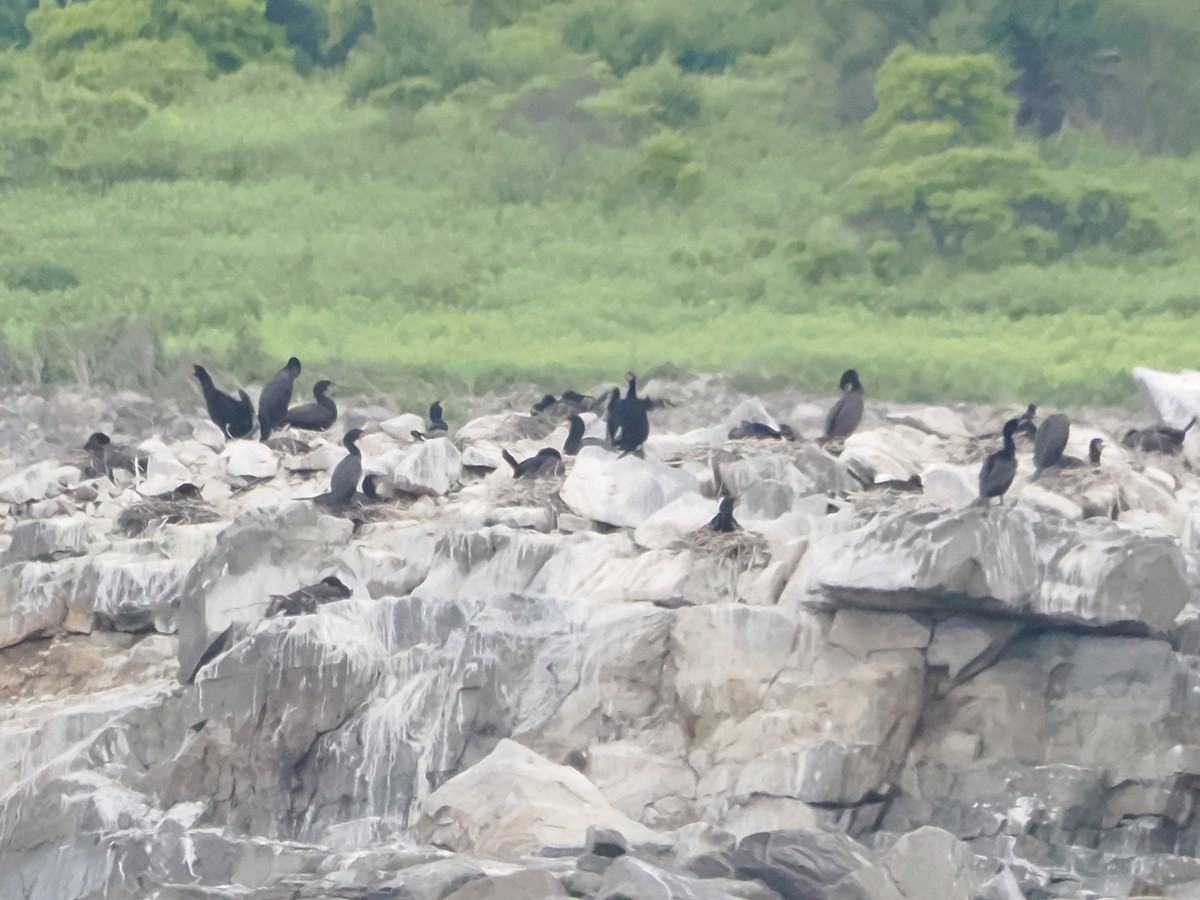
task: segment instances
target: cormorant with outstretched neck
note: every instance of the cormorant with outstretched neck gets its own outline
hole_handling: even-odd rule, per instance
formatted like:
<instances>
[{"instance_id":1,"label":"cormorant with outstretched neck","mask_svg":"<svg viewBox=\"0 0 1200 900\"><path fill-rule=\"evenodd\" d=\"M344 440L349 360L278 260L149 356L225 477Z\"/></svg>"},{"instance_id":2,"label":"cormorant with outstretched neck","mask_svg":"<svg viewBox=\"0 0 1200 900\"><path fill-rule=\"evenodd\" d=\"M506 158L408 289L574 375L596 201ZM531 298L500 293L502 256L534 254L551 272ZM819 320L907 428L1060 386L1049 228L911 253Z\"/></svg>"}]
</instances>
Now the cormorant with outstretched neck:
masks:
<instances>
[{"instance_id":1,"label":"cormorant with outstretched neck","mask_svg":"<svg viewBox=\"0 0 1200 900\"><path fill-rule=\"evenodd\" d=\"M1044 469L1057 465L1061 460L1069 438L1070 426L1068 417L1061 413L1055 413L1045 418L1037 428L1034 439L1034 457L1035 471L1031 480L1037 480Z\"/></svg>"},{"instance_id":2,"label":"cormorant with outstretched neck","mask_svg":"<svg viewBox=\"0 0 1200 900\"><path fill-rule=\"evenodd\" d=\"M844 394L831 409L827 416L823 440L847 437L853 433L860 423L864 408L864 399L863 388L856 371L852 369L844 372L839 385Z\"/></svg>"},{"instance_id":3,"label":"cormorant with outstretched neck","mask_svg":"<svg viewBox=\"0 0 1200 900\"><path fill-rule=\"evenodd\" d=\"M287 595L271 595L269 604L265 612L265 618L272 618L277 615L292 616L315 613L320 606L335 600L349 598L352 594L351 589L335 576L327 576L317 583L303 587Z\"/></svg>"},{"instance_id":4,"label":"cormorant with outstretched neck","mask_svg":"<svg viewBox=\"0 0 1200 900\"><path fill-rule=\"evenodd\" d=\"M1019 425L1018 419L1010 419L1005 424L1003 430L1003 448L986 456L979 474L979 496L974 505L988 506L992 497L1002 498L1014 479L1017 467L1015 445L1013 436Z\"/></svg>"},{"instance_id":5,"label":"cormorant with outstretched neck","mask_svg":"<svg viewBox=\"0 0 1200 900\"><path fill-rule=\"evenodd\" d=\"M335 401L326 394L333 385L329 380L322 380L315 383L313 393L316 402L297 406L288 410L280 424L295 427L303 430L324 431L333 425L337 418L338 412Z\"/></svg>"},{"instance_id":6,"label":"cormorant with outstretched neck","mask_svg":"<svg viewBox=\"0 0 1200 900\"><path fill-rule=\"evenodd\" d=\"M294 383L301 371L301 362L295 357L290 357L285 366L270 379L263 389L259 399L258 414L261 440L266 441L272 431L281 425L288 411Z\"/></svg>"},{"instance_id":7,"label":"cormorant with outstretched neck","mask_svg":"<svg viewBox=\"0 0 1200 900\"><path fill-rule=\"evenodd\" d=\"M431 404L429 411L430 426L429 431L448 431L448 424L444 421L443 414L443 409L440 399Z\"/></svg>"},{"instance_id":8,"label":"cormorant with outstretched neck","mask_svg":"<svg viewBox=\"0 0 1200 900\"><path fill-rule=\"evenodd\" d=\"M532 477L537 477L544 474L551 474L557 470L562 458L558 450L551 448L543 448L535 456L519 462L506 450L502 449L502 456L513 470L513 478Z\"/></svg>"},{"instance_id":9,"label":"cormorant with outstretched neck","mask_svg":"<svg viewBox=\"0 0 1200 900\"><path fill-rule=\"evenodd\" d=\"M637 375L632 372L626 372L626 378L628 386L625 397L619 401L618 409L619 428L614 445L623 451L623 455L638 451L649 435L649 425L647 411L649 404L647 400L637 396Z\"/></svg>"},{"instance_id":10,"label":"cormorant with outstretched neck","mask_svg":"<svg viewBox=\"0 0 1200 900\"><path fill-rule=\"evenodd\" d=\"M349 453L337 465L332 473L328 501L331 506L346 506L355 498L363 472L361 453L355 443L364 433L362 429L354 428L345 434L343 444Z\"/></svg>"},{"instance_id":11,"label":"cormorant with outstretched neck","mask_svg":"<svg viewBox=\"0 0 1200 900\"><path fill-rule=\"evenodd\" d=\"M239 397L236 398L216 388L211 376L203 366L196 364L194 368L194 375L200 384L210 419L216 424L227 437L236 438L244 437L252 431L254 424L254 410L252 401L244 390L238 389Z\"/></svg>"},{"instance_id":12,"label":"cormorant with outstretched neck","mask_svg":"<svg viewBox=\"0 0 1200 900\"><path fill-rule=\"evenodd\" d=\"M738 531L740 527L733 515L733 509L735 501L733 495L723 494L720 500L718 512L707 524L706 528L714 532L727 533Z\"/></svg>"},{"instance_id":13,"label":"cormorant with outstretched neck","mask_svg":"<svg viewBox=\"0 0 1200 900\"><path fill-rule=\"evenodd\" d=\"M569 431L563 447L563 454L571 456L577 455L581 448L586 428L581 416L574 414L569 417Z\"/></svg>"},{"instance_id":14,"label":"cormorant with outstretched neck","mask_svg":"<svg viewBox=\"0 0 1200 900\"><path fill-rule=\"evenodd\" d=\"M148 460L144 457L136 457L124 448L113 444L109 436L101 432L94 432L82 448L88 452L90 457L90 469L94 475L106 475L112 481L114 472L119 469L135 474L145 474Z\"/></svg>"}]
</instances>

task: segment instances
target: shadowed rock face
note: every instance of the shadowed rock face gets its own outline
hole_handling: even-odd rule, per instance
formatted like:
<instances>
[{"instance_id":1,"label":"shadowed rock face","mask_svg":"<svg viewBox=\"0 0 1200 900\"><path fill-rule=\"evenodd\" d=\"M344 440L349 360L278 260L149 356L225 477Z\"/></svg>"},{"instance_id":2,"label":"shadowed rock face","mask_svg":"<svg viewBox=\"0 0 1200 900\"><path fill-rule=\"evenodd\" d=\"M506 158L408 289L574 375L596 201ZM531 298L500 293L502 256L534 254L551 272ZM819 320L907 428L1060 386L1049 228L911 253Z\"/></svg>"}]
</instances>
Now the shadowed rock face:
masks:
<instances>
[{"instance_id":1,"label":"shadowed rock face","mask_svg":"<svg viewBox=\"0 0 1200 900\"><path fill-rule=\"evenodd\" d=\"M1114 451L1098 470L1048 473L1032 488L1029 450L1018 451L1018 475L1004 507L968 509L979 461L995 441L974 441L1012 411L890 409L877 400L838 458L809 443L728 440L729 421L793 422L798 433L818 434L829 401L717 399L690 382L658 416L643 459L585 445L563 474L531 480L464 472L463 459L498 460L502 446L521 459L566 437L566 425L496 408L462 427L463 444L368 430L363 463L387 489L370 507L356 503L335 515L311 502L344 452L320 435L309 452L283 453L251 441L227 446L187 419L138 447L150 459L146 483L114 483L44 457L0 477L0 898L289 896L452 898L544 897L843 898L1186 895L1200 885L1200 720L1196 659L1174 648L1195 645L1196 477L1179 462L1169 471ZM155 475L199 484L216 522L153 524L137 538L116 529L122 511L163 489ZM306 615L264 619L269 600L334 575L350 590ZM720 489L737 498L738 532L707 532ZM922 475L925 494L858 490L856 486ZM1072 442L1113 433L1072 415Z\"/></svg>"}]
</instances>

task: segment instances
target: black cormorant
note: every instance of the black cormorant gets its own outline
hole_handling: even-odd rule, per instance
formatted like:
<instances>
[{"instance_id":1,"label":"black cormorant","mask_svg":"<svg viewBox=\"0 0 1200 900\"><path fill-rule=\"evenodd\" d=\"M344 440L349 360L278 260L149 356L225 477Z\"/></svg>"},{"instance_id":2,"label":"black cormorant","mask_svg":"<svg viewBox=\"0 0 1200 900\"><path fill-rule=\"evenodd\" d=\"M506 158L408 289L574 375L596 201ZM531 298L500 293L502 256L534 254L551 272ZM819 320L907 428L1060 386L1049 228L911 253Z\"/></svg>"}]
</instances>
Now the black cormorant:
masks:
<instances>
[{"instance_id":1,"label":"black cormorant","mask_svg":"<svg viewBox=\"0 0 1200 900\"><path fill-rule=\"evenodd\" d=\"M1037 411L1037 406L1034 404L1029 404L1024 413L1017 417L1018 425L1014 436L1020 435L1032 439L1036 436L1037 427L1034 421Z\"/></svg>"},{"instance_id":2,"label":"black cormorant","mask_svg":"<svg viewBox=\"0 0 1200 900\"><path fill-rule=\"evenodd\" d=\"M279 425L290 426L304 430L325 431L334 424L339 413L335 402L326 392L333 386L331 381L322 380L315 383L313 393L316 402L290 408Z\"/></svg>"},{"instance_id":3,"label":"black cormorant","mask_svg":"<svg viewBox=\"0 0 1200 900\"><path fill-rule=\"evenodd\" d=\"M558 450L551 448L542 448L535 456L519 462L506 450L502 450L502 456L513 470L513 478L532 477L553 473L557 470L562 458Z\"/></svg>"},{"instance_id":4,"label":"black cormorant","mask_svg":"<svg viewBox=\"0 0 1200 900\"><path fill-rule=\"evenodd\" d=\"M107 475L111 481L114 472L119 469L135 474L145 474L148 460L144 457L136 457L124 448L113 444L108 436L101 432L94 432L82 448L89 452L91 472L95 475Z\"/></svg>"},{"instance_id":5,"label":"black cormorant","mask_svg":"<svg viewBox=\"0 0 1200 900\"><path fill-rule=\"evenodd\" d=\"M569 417L569 432L563 447L563 454L571 456L576 455L581 448L586 428L582 419L578 414L574 414Z\"/></svg>"},{"instance_id":6,"label":"black cormorant","mask_svg":"<svg viewBox=\"0 0 1200 900\"><path fill-rule=\"evenodd\" d=\"M1059 461L1058 465L1062 468L1079 468L1089 465L1093 467L1098 467L1101 462L1101 457L1104 444L1103 440L1099 438L1093 438L1089 443L1088 459L1086 462L1074 456L1064 455Z\"/></svg>"},{"instance_id":7,"label":"black cormorant","mask_svg":"<svg viewBox=\"0 0 1200 900\"><path fill-rule=\"evenodd\" d=\"M1034 459L1035 471L1031 480L1037 480L1044 469L1057 465L1061 459L1069 438L1070 424L1068 417L1061 413L1055 413L1045 418L1037 427L1034 439Z\"/></svg>"},{"instance_id":8,"label":"black cormorant","mask_svg":"<svg viewBox=\"0 0 1200 900\"><path fill-rule=\"evenodd\" d=\"M873 482L869 487L872 489L885 490L892 490L902 492L923 492L923 482L920 475L915 474L906 479L886 479L882 481Z\"/></svg>"},{"instance_id":9,"label":"black cormorant","mask_svg":"<svg viewBox=\"0 0 1200 900\"><path fill-rule=\"evenodd\" d=\"M328 501L331 506L347 506L355 497L362 474L362 464L361 453L355 443L364 433L362 429L354 428L345 434L343 444L349 453L337 465L332 473Z\"/></svg>"},{"instance_id":10,"label":"black cormorant","mask_svg":"<svg viewBox=\"0 0 1200 900\"><path fill-rule=\"evenodd\" d=\"M545 394L543 398L531 407L531 413L536 414L541 413L559 401L551 394Z\"/></svg>"},{"instance_id":11,"label":"black cormorant","mask_svg":"<svg viewBox=\"0 0 1200 900\"><path fill-rule=\"evenodd\" d=\"M271 618L277 615L292 616L315 613L320 606L336 600L349 598L352 594L351 589L335 576L328 576L315 584L303 587L287 595L271 595L269 604L265 612L265 618Z\"/></svg>"},{"instance_id":12,"label":"black cormorant","mask_svg":"<svg viewBox=\"0 0 1200 900\"><path fill-rule=\"evenodd\" d=\"M979 474L979 496L974 504L987 506L993 497L1002 498L1014 479L1017 467L1015 445L1013 436L1019 425L1018 419L1010 419L1005 424L1002 431L1004 443L1002 449L989 454L984 461Z\"/></svg>"},{"instance_id":13,"label":"black cormorant","mask_svg":"<svg viewBox=\"0 0 1200 900\"><path fill-rule=\"evenodd\" d=\"M649 435L649 424L647 412L649 400L637 396L637 375L628 371L626 378L628 385L625 397L619 401L618 409L619 430L614 443L617 448L623 451L623 455L638 451Z\"/></svg>"},{"instance_id":14,"label":"black cormorant","mask_svg":"<svg viewBox=\"0 0 1200 900\"><path fill-rule=\"evenodd\" d=\"M430 405L429 412L430 426L429 431L433 432L440 431L448 431L448 426L443 417L443 408L440 400Z\"/></svg>"},{"instance_id":15,"label":"black cormorant","mask_svg":"<svg viewBox=\"0 0 1200 900\"><path fill-rule=\"evenodd\" d=\"M263 389L259 399L258 414L261 440L266 441L273 430L281 425L287 413L295 380L301 372L301 362L295 357L290 357L285 366L270 379Z\"/></svg>"},{"instance_id":16,"label":"black cormorant","mask_svg":"<svg viewBox=\"0 0 1200 900\"><path fill-rule=\"evenodd\" d=\"M823 440L849 437L858 426L862 418L864 406L863 388L856 371L851 369L843 373L839 386L844 393L827 415Z\"/></svg>"},{"instance_id":17,"label":"black cormorant","mask_svg":"<svg viewBox=\"0 0 1200 900\"><path fill-rule=\"evenodd\" d=\"M227 437L236 438L244 437L252 431L254 423L254 410L252 401L244 390L238 389L238 399L218 389L207 370L197 363L194 367L194 375L200 384L210 419Z\"/></svg>"},{"instance_id":18,"label":"black cormorant","mask_svg":"<svg viewBox=\"0 0 1200 900\"><path fill-rule=\"evenodd\" d=\"M216 521L220 516L205 503L198 488L186 481L173 490L133 504L123 510L117 520L118 531L128 536L138 536L153 527L171 524L189 524Z\"/></svg>"},{"instance_id":19,"label":"black cormorant","mask_svg":"<svg viewBox=\"0 0 1200 900\"><path fill-rule=\"evenodd\" d=\"M735 501L733 496L726 494L721 497L718 512L707 524L706 528L712 531L726 533L737 531L740 527L733 515L733 509Z\"/></svg>"},{"instance_id":20,"label":"black cormorant","mask_svg":"<svg viewBox=\"0 0 1200 900\"><path fill-rule=\"evenodd\" d=\"M620 407L622 402L619 388L614 387L608 394L608 400L606 406L606 431L609 442L615 445L616 440L620 427Z\"/></svg>"},{"instance_id":21,"label":"black cormorant","mask_svg":"<svg viewBox=\"0 0 1200 900\"><path fill-rule=\"evenodd\" d=\"M1182 430L1164 425L1143 429L1130 429L1122 439L1122 444L1129 448L1149 452L1158 452L1168 454L1178 453L1182 447L1187 433L1195 424L1197 418L1193 418Z\"/></svg>"},{"instance_id":22,"label":"black cormorant","mask_svg":"<svg viewBox=\"0 0 1200 900\"><path fill-rule=\"evenodd\" d=\"M782 425L777 429L760 422L748 420L743 420L729 431L727 436L730 440L753 439L795 440L795 431L789 425Z\"/></svg>"}]
</instances>

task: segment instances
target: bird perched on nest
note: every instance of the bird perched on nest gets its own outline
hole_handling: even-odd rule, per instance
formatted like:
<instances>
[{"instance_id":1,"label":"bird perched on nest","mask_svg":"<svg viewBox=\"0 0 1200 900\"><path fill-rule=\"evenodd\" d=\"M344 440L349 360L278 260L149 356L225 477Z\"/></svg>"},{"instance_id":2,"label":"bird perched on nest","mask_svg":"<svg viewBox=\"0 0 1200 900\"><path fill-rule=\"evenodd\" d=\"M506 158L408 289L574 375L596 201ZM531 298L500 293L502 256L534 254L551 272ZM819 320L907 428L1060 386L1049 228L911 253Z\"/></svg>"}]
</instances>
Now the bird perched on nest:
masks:
<instances>
[{"instance_id":1,"label":"bird perched on nest","mask_svg":"<svg viewBox=\"0 0 1200 900\"><path fill-rule=\"evenodd\" d=\"M1065 455L1060 459L1058 465L1062 468L1081 468L1089 465L1094 468L1100 466L1104 442L1101 438L1093 438L1089 443L1089 453L1087 462L1076 457Z\"/></svg>"},{"instance_id":2,"label":"bird perched on nest","mask_svg":"<svg viewBox=\"0 0 1200 900\"><path fill-rule=\"evenodd\" d=\"M557 472L562 460L561 454L555 448L542 448L535 456L519 462L506 450L502 449L501 454L504 459L513 470L513 478L536 477Z\"/></svg>"},{"instance_id":3,"label":"bird perched on nest","mask_svg":"<svg viewBox=\"0 0 1200 900\"><path fill-rule=\"evenodd\" d=\"M336 600L349 598L352 594L351 589L335 576L327 576L317 583L303 587L287 595L271 595L269 604L264 614L265 618L272 618L277 615L292 616L315 613L320 606Z\"/></svg>"},{"instance_id":4,"label":"bird perched on nest","mask_svg":"<svg viewBox=\"0 0 1200 900\"><path fill-rule=\"evenodd\" d=\"M1063 455L1070 434L1070 425L1068 417L1060 412L1047 417L1037 428L1034 438L1034 457L1035 471L1031 480L1037 480L1044 469L1058 465Z\"/></svg>"},{"instance_id":5,"label":"bird perched on nest","mask_svg":"<svg viewBox=\"0 0 1200 900\"><path fill-rule=\"evenodd\" d=\"M777 429L760 422L748 420L742 420L738 425L733 427L728 433L727 437L731 440L757 439L762 440L766 439L787 440L791 441L796 439L796 434L790 426L783 424Z\"/></svg>"},{"instance_id":6,"label":"bird perched on nest","mask_svg":"<svg viewBox=\"0 0 1200 900\"><path fill-rule=\"evenodd\" d=\"M322 380L315 383L313 390L315 402L289 408L280 424L310 431L324 431L331 427L337 419L338 411L335 401L326 394L333 385L331 381Z\"/></svg>"},{"instance_id":7,"label":"bird perched on nest","mask_svg":"<svg viewBox=\"0 0 1200 900\"><path fill-rule=\"evenodd\" d=\"M708 530L721 533L729 533L739 530L740 526L733 515L735 500L732 495L726 494L721 497L718 512L705 526Z\"/></svg>"},{"instance_id":8,"label":"bird perched on nest","mask_svg":"<svg viewBox=\"0 0 1200 900\"><path fill-rule=\"evenodd\" d=\"M1175 454L1181 450L1188 431L1195 425L1197 418L1193 417L1183 429L1179 429L1164 425L1143 429L1130 429L1122 439L1122 444L1126 447L1146 452L1157 452L1167 454Z\"/></svg>"},{"instance_id":9,"label":"bird perched on nest","mask_svg":"<svg viewBox=\"0 0 1200 900\"><path fill-rule=\"evenodd\" d=\"M216 521L220 516L204 502L199 490L195 485L185 482L172 490L133 504L122 511L117 522L118 531L128 536L137 536L154 527L170 524L190 524Z\"/></svg>"},{"instance_id":10,"label":"bird perched on nest","mask_svg":"<svg viewBox=\"0 0 1200 900\"><path fill-rule=\"evenodd\" d=\"M201 387L210 419L229 438L239 438L248 435L254 428L254 408L251 400L245 391L238 389L238 399L216 388L212 378L203 366L196 364L194 368L194 374Z\"/></svg>"},{"instance_id":11,"label":"bird perched on nest","mask_svg":"<svg viewBox=\"0 0 1200 900\"><path fill-rule=\"evenodd\" d=\"M124 470L136 475L145 475L148 460L144 457L136 457L126 449L112 443L108 435L102 432L94 432L82 448L89 453L90 460L89 469L92 475L107 475L111 481L116 470Z\"/></svg>"},{"instance_id":12,"label":"bird perched on nest","mask_svg":"<svg viewBox=\"0 0 1200 900\"><path fill-rule=\"evenodd\" d=\"M1013 436L1019 425L1018 419L1010 419L1005 424L1002 432L1004 443L1001 449L992 453L985 458L979 474L979 496L974 505L988 506L992 497L1002 498L1014 479L1017 467L1016 458L1016 450Z\"/></svg>"}]
</instances>

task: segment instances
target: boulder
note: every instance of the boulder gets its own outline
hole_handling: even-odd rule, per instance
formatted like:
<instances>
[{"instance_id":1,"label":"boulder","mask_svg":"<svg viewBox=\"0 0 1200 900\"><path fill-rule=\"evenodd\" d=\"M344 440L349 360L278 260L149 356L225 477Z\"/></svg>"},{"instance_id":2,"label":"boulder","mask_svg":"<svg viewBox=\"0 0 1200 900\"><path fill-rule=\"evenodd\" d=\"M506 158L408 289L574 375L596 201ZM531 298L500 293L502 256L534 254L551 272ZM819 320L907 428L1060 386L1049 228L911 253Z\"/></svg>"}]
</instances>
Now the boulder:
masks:
<instances>
[{"instance_id":1,"label":"boulder","mask_svg":"<svg viewBox=\"0 0 1200 900\"><path fill-rule=\"evenodd\" d=\"M701 529L717 514L717 503L696 493L689 492L680 495L652 514L634 530L634 540L640 546L650 549L665 549Z\"/></svg>"},{"instance_id":2,"label":"boulder","mask_svg":"<svg viewBox=\"0 0 1200 900\"><path fill-rule=\"evenodd\" d=\"M392 490L421 495L438 496L446 494L462 477L462 456L456 447L446 438L438 438L419 443L405 450L391 451L379 462L385 472L385 485Z\"/></svg>"},{"instance_id":3,"label":"boulder","mask_svg":"<svg viewBox=\"0 0 1200 900\"><path fill-rule=\"evenodd\" d=\"M272 478L279 469L279 460L274 451L264 444L254 441L238 441L230 443L218 456L222 472L229 477L257 479Z\"/></svg>"},{"instance_id":4,"label":"boulder","mask_svg":"<svg viewBox=\"0 0 1200 900\"><path fill-rule=\"evenodd\" d=\"M571 471L561 488L560 496L573 513L611 525L636 528L668 503L683 494L699 492L699 484L694 476L669 466L649 454L643 459L633 455L621 457L600 447L586 447L581 450Z\"/></svg>"},{"instance_id":5,"label":"boulder","mask_svg":"<svg viewBox=\"0 0 1200 900\"><path fill-rule=\"evenodd\" d=\"M1132 371L1132 376L1144 403L1160 423L1179 428L1184 428L1192 418L1200 415L1200 371L1186 370L1176 373L1165 372L1144 367L1135 367Z\"/></svg>"},{"instance_id":6,"label":"boulder","mask_svg":"<svg viewBox=\"0 0 1200 900\"><path fill-rule=\"evenodd\" d=\"M886 414L887 421L900 425L904 425L941 438L970 438L971 434L960 414L946 407L934 406Z\"/></svg>"},{"instance_id":7,"label":"boulder","mask_svg":"<svg viewBox=\"0 0 1200 900\"><path fill-rule=\"evenodd\" d=\"M974 900L982 881L975 872L976 860L969 847L950 833L938 828L926 827L901 836L878 860L844 876L825 894L831 900L904 900L917 897L935 897L939 900Z\"/></svg>"},{"instance_id":8,"label":"boulder","mask_svg":"<svg viewBox=\"0 0 1200 900\"><path fill-rule=\"evenodd\" d=\"M969 509L949 514L921 511L882 515L856 530L812 537L807 551L785 589L780 603L801 603L816 608L860 607L899 611L931 610L988 612L1040 618L1065 624L1105 627L1118 626L1160 632L1167 630L1189 598L1183 558L1176 543L1168 537L1133 533L1102 519L1071 523L1013 508Z\"/></svg>"},{"instance_id":9,"label":"boulder","mask_svg":"<svg viewBox=\"0 0 1200 900\"><path fill-rule=\"evenodd\" d=\"M0 557L0 565L29 560L46 562L66 558L87 555L90 532L88 519L82 515L20 522L13 528L11 545Z\"/></svg>"},{"instance_id":10,"label":"boulder","mask_svg":"<svg viewBox=\"0 0 1200 900\"><path fill-rule=\"evenodd\" d=\"M424 433L427 424L421 416L409 413L405 413L384 420L379 423L379 428L387 435L402 442L408 443L414 440L412 436L413 431Z\"/></svg>"},{"instance_id":11,"label":"boulder","mask_svg":"<svg viewBox=\"0 0 1200 900\"><path fill-rule=\"evenodd\" d=\"M421 802L422 814L418 827L423 839L454 850L503 859L516 859L531 855L545 845L584 846L589 824L613 828L634 841L650 840L654 833L616 811L581 773L570 767L555 764L514 741L505 739L483 760L445 783Z\"/></svg>"}]
</instances>

